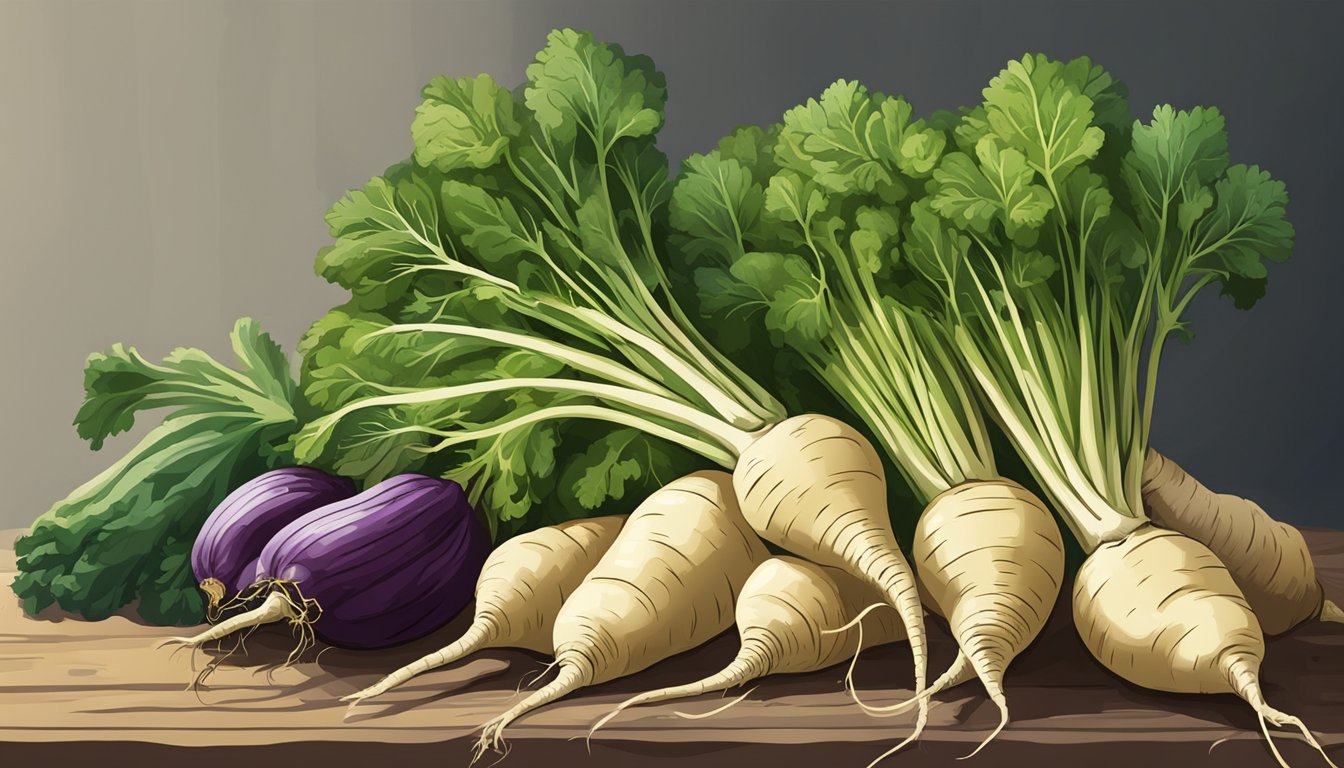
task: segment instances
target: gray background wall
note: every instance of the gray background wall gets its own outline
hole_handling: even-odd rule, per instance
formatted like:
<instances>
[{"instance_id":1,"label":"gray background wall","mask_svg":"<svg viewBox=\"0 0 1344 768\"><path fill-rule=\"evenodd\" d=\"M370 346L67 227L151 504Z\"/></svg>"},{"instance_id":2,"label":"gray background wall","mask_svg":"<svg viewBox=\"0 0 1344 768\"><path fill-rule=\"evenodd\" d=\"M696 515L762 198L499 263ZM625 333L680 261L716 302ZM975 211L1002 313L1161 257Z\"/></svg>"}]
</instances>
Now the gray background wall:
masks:
<instances>
[{"instance_id":1,"label":"gray background wall","mask_svg":"<svg viewBox=\"0 0 1344 768\"><path fill-rule=\"evenodd\" d=\"M659 4L589 2L77 2L0 0L0 419L0 527L22 526L129 446L134 434L94 455L68 426L81 396L81 366L88 352L125 340L153 357L185 343L227 355L226 333L236 316L253 315L288 347L340 294L311 275L312 256L326 239L321 215L333 200L409 152L408 125L420 86L435 74L489 73L515 84L550 27L577 26L651 56L668 75L671 102L662 144L673 158L704 148L737 124L768 122L841 76L909 96L922 111L968 103L1006 59L1037 49L1062 58L1088 53L1129 84L1137 114L1158 102L1218 104L1228 114L1234 158L1260 163L1288 182L1299 239L1294 260L1272 272L1268 297L1250 314L1209 298L1194 308L1195 344L1173 348L1164 367L1154 442L1213 486L1255 497L1284 520L1344 526L1331 486L1341 460L1341 287L1344 277L1338 229L1344 202L1339 130L1344 123L1344 69L1337 56L1342 7L1335 3L1160 2L671 2Z\"/></svg>"}]
</instances>

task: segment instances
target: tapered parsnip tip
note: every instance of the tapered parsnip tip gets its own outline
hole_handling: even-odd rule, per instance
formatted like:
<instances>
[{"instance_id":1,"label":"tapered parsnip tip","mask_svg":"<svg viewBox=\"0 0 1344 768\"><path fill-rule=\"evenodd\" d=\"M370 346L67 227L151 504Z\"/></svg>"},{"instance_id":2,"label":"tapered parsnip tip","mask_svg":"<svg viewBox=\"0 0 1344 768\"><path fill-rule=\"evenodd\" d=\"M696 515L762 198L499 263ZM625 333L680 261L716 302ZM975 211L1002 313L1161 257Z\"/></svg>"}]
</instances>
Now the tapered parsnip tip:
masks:
<instances>
[{"instance_id":1,"label":"tapered parsnip tip","mask_svg":"<svg viewBox=\"0 0 1344 768\"><path fill-rule=\"evenodd\" d=\"M920 717L916 724L915 730L902 741L879 756L870 763L866 768L872 768L884 760L902 749L909 744L916 740L921 734L927 718L927 706L925 702L921 707Z\"/></svg>"},{"instance_id":2,"label":"tapered parsnip tip","mask_svg":"<svg viewBox=\"0 0 1344 768\"><path fill-rule=\"evenodd\" d=\"M1283 728L1292 727L1297 729L1308 744L1319 752L1321 756L1330 768L1339 768L1336 764L1332 761L1312 732L1301 719L1278 710L1266 704L1257 693L1251 702L1256 711L1263 732L1281 766L1289 768L1286 762L1280 754L1272 739L1266 726L1266 721L1274 726Z\"/></svg>"},{"instance_id":3,"label":"tapered parsnip tip","mask_svg":"<svg viewBox=\"0 0 1344 768\"><path fill-rule=\"evenodd\" d=\"M911 741L918 739L927 725L929 709L929 699L926 697L919 700L918 713L914 729L908 739Z\"/></svg>"},{"instance_id":4,"label":"tapered parsnip tip","mask_svg":"<svg viewBox=\"0 0 1344 768\"><path fill-rule=\"evenodd\" d=\"M703 713L687 713L679 711L673 712L677 717L691 720L706 719L717 715L723 712L748 698L756 689L756 686L741 694L725 704Z\"/></svg>"},{"instance_id":5,"label":"tapered parsnip tip","mask_svg":"<svg viewBox=\"0 0 1344 768\"><path fill-rule=\"evenodd\" d=\"M484 730L478 738L474 746L473 745L471 764L473 765L480 760L489 749L490 735L488 730Z\"/></svg>"},{"instance_id":6,"label":"tapered parsnip tip","mask_svg":"<svg viewBox=\"0 0 1344 768\"><path fill-rule=\"evenodd\" d=\"M178 636L164 639L154 644L153 649L158 650L170 646L192 646L196 645L192 638Z\"/></svg>"},{"instance_id":7,"label":"tapered parsnip tip","mask_svg":"<svg viewBox=\"0 0 1344 768\"><path fill-rule=\"evenodd\" d=\"M965 760L973 757L982 750L1002 732L1009 722L1009 714L1005 699L1002 695L993 697L994 702L998 708L1000 713L1000 719L996 728L970 753L957 759L960 760Z\"/></svg>"},{"instance_id":8,"label":"tapered parsnip tip","mask_svg":"<svg viewBox=\"0 0 1344 768\"><path fill-rule=\"evenodd\" d=\"M589 754L591 754L591 740L593 736L597 731L616 717L628 707L638 702L643 694L625 700L614 709L602 717L592 725L585 737L585 746Z\"/></svg>"},{"instance_id":9,"label":"tapered parsnip tip","mask_svg":"<svg viewBox=\"0 0 1344 768\"><path fill-rule=\"evenodd\" d=\"M628 707L638 702L641 696L635 696L618 705L616 708L602 717L592 725L585 738L585 742L591 752L590 744L591 738L597 731L616 717Z\"/></svg>"},{"instance_id":10,"label":"tapered parsnip tip","mask_svg":"<svg viewBox=\"0 0 1344 768\"><path fill-rule=\"evenodd\" d=\"M488 751L501 752L504 743L502 733L505 723L504 718L495 718L485 724L482 728L482 732L473 749L472 765L476 762Z\"/></svg>"},{"instance_id":11,"label":"tapered parsnip tip","mask_svg":"<svg viewBox=\"0 0 1344 768\"><path fill-rule=\"evenodd\" d=\"M389 683L390 675L381 679L375 684L347 695L340 698L340 701L358 702L379 696L387 692L390 688Z\"/></svg>"},{"instance_id":12,"label":"tapered parsnip tip","mask_svg":"<svg viewBox=\"0 0 1344 768\"><path fill-rule=\"evenodd\" d=\"M338 701L347 702L351 702L352 707L360 702L378 695L377 691L372 693L370 687L342 697Z\"/></svg>"},{"instance_id":13,"label":"tapered parsnip tip","mask_svg":"<svg viewBox=\"0 0 1344 768\"><path fill-rule=\"evenodd\" d=\"M1325 622L1344 623L1344 609L1341 609L1339 605L1328 599L1323 602L1319 618L1320 620Z\"/></svg>"},{"instance_id":14,"label":"tapered parsnip tip","mask_svg":"<svg viewBox=\"0 0 1344 768\"><path fill-rule=\"evenodd\" d=\"M860 699L857 692L852 685L847 686L852 699L866 714L876 717L888 717L902 714L922 701L926 702L938 693L961 684L975 677L975 673L965 653L959 650L957 656L951 666L931 685L922 692L896 704L881 706L870 705Z\"/></svg>"}]
</instances>

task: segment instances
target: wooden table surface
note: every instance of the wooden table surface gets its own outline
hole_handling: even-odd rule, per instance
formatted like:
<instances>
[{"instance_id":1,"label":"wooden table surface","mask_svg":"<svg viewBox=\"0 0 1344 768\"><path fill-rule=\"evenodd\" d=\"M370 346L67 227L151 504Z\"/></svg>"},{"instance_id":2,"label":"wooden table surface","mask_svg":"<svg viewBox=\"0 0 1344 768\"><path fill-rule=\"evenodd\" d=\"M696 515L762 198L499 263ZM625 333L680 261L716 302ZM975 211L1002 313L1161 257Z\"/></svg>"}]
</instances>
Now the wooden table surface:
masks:
<instances>
[{"instance_id":1,"label":"wooden table surface","mask_svg":"<svg viewBox=\"0 0 1344 768\"><path fill-rule=\"evenodd\" d=\"M9 595L0 599L0 766L43 760L54 766L107 760L134 765L238 766L248 759L269 766L310 759L326 766L467 765L476 728L514 700L521 680L545 666L541 658L521 652L492 651L452 668L433 671L350 713L338 698L457 636L461 621L420 642L382 652L327 651L281 668L293 640L282 627L260 631L215 669L204 690L187 690L198 669L222 655L154 648L159 639L179 631L143 626L121 617L98 622L26 618ZM708 720L681 720L674 711L706 711L722 703L717 695L629 710L601 730L586 749L582 737L591 723L634 692L691 679L720 667L735 651L732 634L628 679L598 686L524 717L506 731L511 749L502 765L623 766L638 762L713 766L863 766L909 732L912 717L871 718L858 710L840 689L843 668L764 681L743 702ZM1274 765L1249 708L1233 696L1184 696L1146 692L1114 678L1094 663L1075 637L1063 602L1041 638L1011 666L1006 683L1013 722L975 761L982 765L1018 765L1041 760L1135 767L1138 759L1191 766ZM1267 699L1280 709L1298 714L1315 729L1338 763L1344 756L1344 626L1312 624L1270 641L1263 675ZM998 717L975 683L939 696L922 741L890 759L884 765L944 765L975 747ZM907 645L865 651L855 675L862 695L874 704L895 702L909 695L910 657ZM1328 595L1344 603L1344 532L1307 532ZM956 650L942 626L931 625L931 672L942 671ZM1293 767L1325 765L1319 756L1286 733L1277 743ZM0 581L7 585L14 571L11 531L0 536Z\"/></svg>"}]
</instances>

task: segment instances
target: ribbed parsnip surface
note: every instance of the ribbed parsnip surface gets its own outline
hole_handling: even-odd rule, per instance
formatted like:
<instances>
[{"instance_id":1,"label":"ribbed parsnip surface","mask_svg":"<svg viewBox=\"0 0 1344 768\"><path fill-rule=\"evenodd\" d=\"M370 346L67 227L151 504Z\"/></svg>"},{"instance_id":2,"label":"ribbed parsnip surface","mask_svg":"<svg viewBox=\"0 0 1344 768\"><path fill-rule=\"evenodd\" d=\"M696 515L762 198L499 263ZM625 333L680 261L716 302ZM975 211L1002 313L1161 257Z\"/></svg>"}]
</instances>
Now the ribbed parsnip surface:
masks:
<instances>
[{"instance_id":1,"label":"ribbed parsnip surface","mask_svg":"<svg viewBox=\"0 0 1344 768\"><path fill-rule=\"evenodd\" d=\"M1180 532L1204 544L1224 563L1246 599L1266 635L1279 635L1308 620L1344 622L1344 612L1325 597L1316 573L1315 566L1302 534L1295 527L1272 519L1256 502L1230 494L1213 492L1169 458L1150 448L1143 469L1143 499L1150 519L1159 526Z\"/></svg>"},{"instance_id":2,"label":"ribbed parsnip surface","mask_svg":"<svg viewBox=\"0 0 1344 768\"><path fill-rule=\"evenodd\" d=\"M1223 563L1202 544L1179 533L1146 525L1120 542L1102 545L1084 564L1076 578L1073 601L1076 628L1090 652L1120 677L1148 688L1179 693L1235 694L1253 707L1271 750L1282 766L1286 764L1270 736L1265 723L1294 728L1325 757L1323 748L1301 720L1266 704L1259 673L1266 649L1260 624Z\"/></svg>"},{"instance_id":3,"label":"ribbed parsnip surface","mask_svg":"<svg viewBox=\"0 0 1344 768\"><path fill-rule=\"evenodd\" d=\"M631 697L594 724L590 734L630 707L689 697L730 689L768 675L805 673L824 669L854 658L860 650L904 639L903 627L892 612L884 610L873 611L862 624L839 632L827 631L847 624L871 606L880 605L884 595L871 585L857 579L844 570L819 565L795 558L783 556L768 559L753 571L736 599L735 622L740 641L739 653L721 670L699 680L649 691Z\"/></svg>"},{"instance_id":4,"label":"ribbed parsnip surface","mask_svg":"<svg viewBox=\"0 0 1344 768\"><path fill-rule=\"evenodd\" d=\"M790 418L775 426L743 453L734 471L733 484L744 515L755 529L776 545L818 563L844 569L868 584L904 615L918 615L921 611L917 587L905 563L885 512L885 480L881 460L867 440L849 425L826 416L809 415ZM920 676L925 650L923 636L909 639Z\"/></svg>"},{"instance_id":5,"label":"ribbed parsnip surface","mask_svg":"<svg viewBox=\"0 0 1344 768\"><path fill-rule=\"evenodd\" d=\"M971 482L954 487L935 498L924 511L915 532L913 560L936 609L948 622L960 650L950 669L929 687L928 696L977 676L984 682L989 696L1002 713L998 733L1008 722L1008 705L1001 685L1008 663L1025 649L1043 629L1060 591L1064 562L1063 544L1055 520L1036 497L1017 483L1004 480Z\"/></svg>"},{"instance_id":6,"label":"ribbed parsnip surface","mask_svg":"<svg viewBox=\"0 0 1344 768\"><path fill-rule=\"evenodd\" d=\"M553 634L555 679L484 725L476 753L502 746L504 729L518 717L582 688L638 672L660 661L703 644L732 625L734 601L754 569L768 557L764 546L743 519L734 497L730 475L717 471L703 471L675 480L649 497L633 512L611 546L564 603L555 619Z\"/></svg>"}]
</instances>

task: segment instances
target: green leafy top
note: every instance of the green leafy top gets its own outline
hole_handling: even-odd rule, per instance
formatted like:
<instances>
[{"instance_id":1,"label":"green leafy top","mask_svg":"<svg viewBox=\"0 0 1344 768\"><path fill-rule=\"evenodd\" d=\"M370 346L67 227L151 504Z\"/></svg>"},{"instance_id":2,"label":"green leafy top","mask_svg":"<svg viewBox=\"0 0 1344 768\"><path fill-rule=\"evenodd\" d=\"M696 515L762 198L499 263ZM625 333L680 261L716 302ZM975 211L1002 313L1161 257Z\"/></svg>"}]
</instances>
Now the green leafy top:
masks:
<instances>
[{"instance_id":1,"label":"green leafy top","mask_svg":"<svg viewBox=\"0 0 1344 768\"><path fill-rule=\"evenodd\" d=\"M1138 493L1160 355L1169 336L1187 332L1181 317L1197 292L1215 282L1243 308L1262 295L1267 262L1286 259L1292 243L1282 186L1256 167L1230 165L1222 116L1216 109L1158 107L1148 123L1130 121L1124 86L1086 59L1061 62L1032 54L1010 63L984 88L982 104L918 121L907 103L842 80L786 115L778 127L735 131L714 152L687 159L671 201L674 250L694 271L701 310L718 321L726 347L746 347L754 341L739 319L754 318L862 416L923 495L994 469L984 427L968 392L976 390L1088 546L1124 533L1143 518Z\"/></svg>"},{"instance_id":2,"label":"green leafy top","mask_svg":"<svg viewBox=\"0 0 1344 768\"><path fill-rule=\"evenodd\" d=\"M573 142L580 133L586 136L599 157L612 151L619 141L652 136L662 124L666 93L664 77L646 56L626 55L619 46L598 42L588 33L562 28L551 33L547 44L527 70L526 104L536 121L555 144Z\"/></svg>"},{"instance_id":3,"label":"green leafy top","mask_svg":"<svg viewBox=\"0 0 1344 768\"><path fill-rule=\"evenodd\" d=\"M1230 165L1223 116L1215 109L1158 107L1149 122L1128 122L1124 88L1085 58L1063 63L1036 54L1011 63L985 88L983 104L962 113L953 129L959 148L940 159L926 197L915 204L904 252L934 298L933 305L989 404L1054 501L1089 546L1122 534L1143 519L1139 488L1160 356L1169 336L1185 332L1183 313L1199 290L1216 281L1244 308L1262 294L1268 263L1288 257L1293 229L1284 219L1284 186L1254 166Z\"/></svg>"},{"instance_id":4,"label":"green leafy top","mask_svg":"<svg viewBox=\"0 0 1344 768\"><path fill-rule=\"evenodd\" d=\"M412 129L417 161L424 166L432 166L445 173L465 168L483 169L494 165L508 146L509 138L517 133L519 127L514 118L514 100L509 94L498 87L490 76L483 74L475 78L452 80L442 76L434 78L423 90L424 101L417 109Z\"/></svg>"},{"instance_id":5,"label":"green leafy top","mask_svg":"<svg viewBox=\"0 0 1344 768\"><path fill-rule=\"evenodd\" d=\"M134 601L139 616L158 624L196 624L204 618L204 604L190 567L190 554L197 532L212 509L238 485L290 459L282 446L297 426L294 385L281 349L250 319L238 320L231 337L239 368L226 367L198 349L176 349L160 365L149 362L133 349L119 345L89 358L85 379L86 395L75 421L79 434L99 449L106 438L130 428L136 412L159 408L173 408L167 417L119 461L51 507L16 544L19 574L12 585L27 612L36 613L53 604L89 619L102 619Z\"/></svg>"},{"instance_id":6,"label":"green leafy top","mask_svg":"<svg viewBox=\"0 0 1344 768\"><path fill-rule=\"evenodd\" d=\"M364 408L360 417L343 420L333 426L331 444L341 447L312 457L318 466L373 482L408 470L448 477L463 484L475 509L483 515L497 537L603 511L628 511L622 500L649 494L663 481L698 468L703 462L671 444L623 435L624 429L604 432L563 422L541 421L448 449L439 449L438 423L455 422L459 430L470 424L485 427L514 413L534 410L544 401L522 390L503 397L481 396L448 400L409 401L383 408ZM447 298L437 293L398 311L396 323L383 315L347 307L332 310L311 328L302 341L304 390L318 417L374 397L396 396L518 375L541 376L557 374L563 367L547 356L435 331L437 300ZM595 444L612 446L611 462L627 463L636 455L652 459L636 471L609 478L589 456ZM481 327L490 327L499 308L486 297L477 301L463 300L462 311Z\"/></svg>"},{"instance_id":7,"label":"green leafy top","mask_svg":"<svg viewBox=\"0 0 1344 768\"><path fill-rule=\"evenodd\" d=\"M648 59L595 40L587 33L558 30L528 69L528 83L515 95L488 78L436 79L427 87L413 126L414 160L391 168L335 205L327 217L335 242L318 256L318 272L352 292L351 302L308 334L305 389L327 414L311 423L295 442L300 458L365 476L408 466L454 467L453 476L469 475L492 522L532 517L558 482L583 482L561 494L585 506L626 491L627 472L621 458L585 460L591 470L569 472L556 461L556 447L576 419L594 419L661 439L716 462L731 464L748 431L765 427L783 414L775 399L701 338L674 300L659 255L668 189L667 160L653 142L665 101L664 81ZM670 450L663 466L683 465L683 450ZM641 441L627 440L630 452L653 451Z\"/></svg>"},{"instance_id":8,"label":"green leafy top","mask_svg":"<svg viewBox=\"0 0 1344 768\"><path fill-rule=\"evenodd\" d=\"M106 352L90 354L85 369L85 399L73 421L80 437L89 440L94 451L100 449L107 438L132 428L136 412L175 406L173 419L198 414L230 416L242 423L263 426L293 422L295 390L286 359L278 346L251 319L245 318L237 323L231 336L232 348L241 369L237 371L222 365L205 352L192 348L177 348L160 365L150 363L133 348L117 344Z\"/></svg>"},{"instance_id":9,"label":"green leafy top","mask_svg":"<svg viewBox=\"0 0 1344 768\"><path fill-rule=\"evenodd\" d=\"M902 228L911 226L911 203L919 199L950 142L947 133L915 118L908 102L842 79L816 98L786 113L781 124L768 129L740 128L709 153L688 158L673 193L670 213L677 253L693 267L702 310L718 328L740 328L754 317L775 340L860 415L893 460L926 500L956 483L996 474L984 424L943 338L927 314L924 288L910 279L907 258L901 255ZM738 341L744 347L751 336L743 332Z\"/></svg>"}]
</instances>

